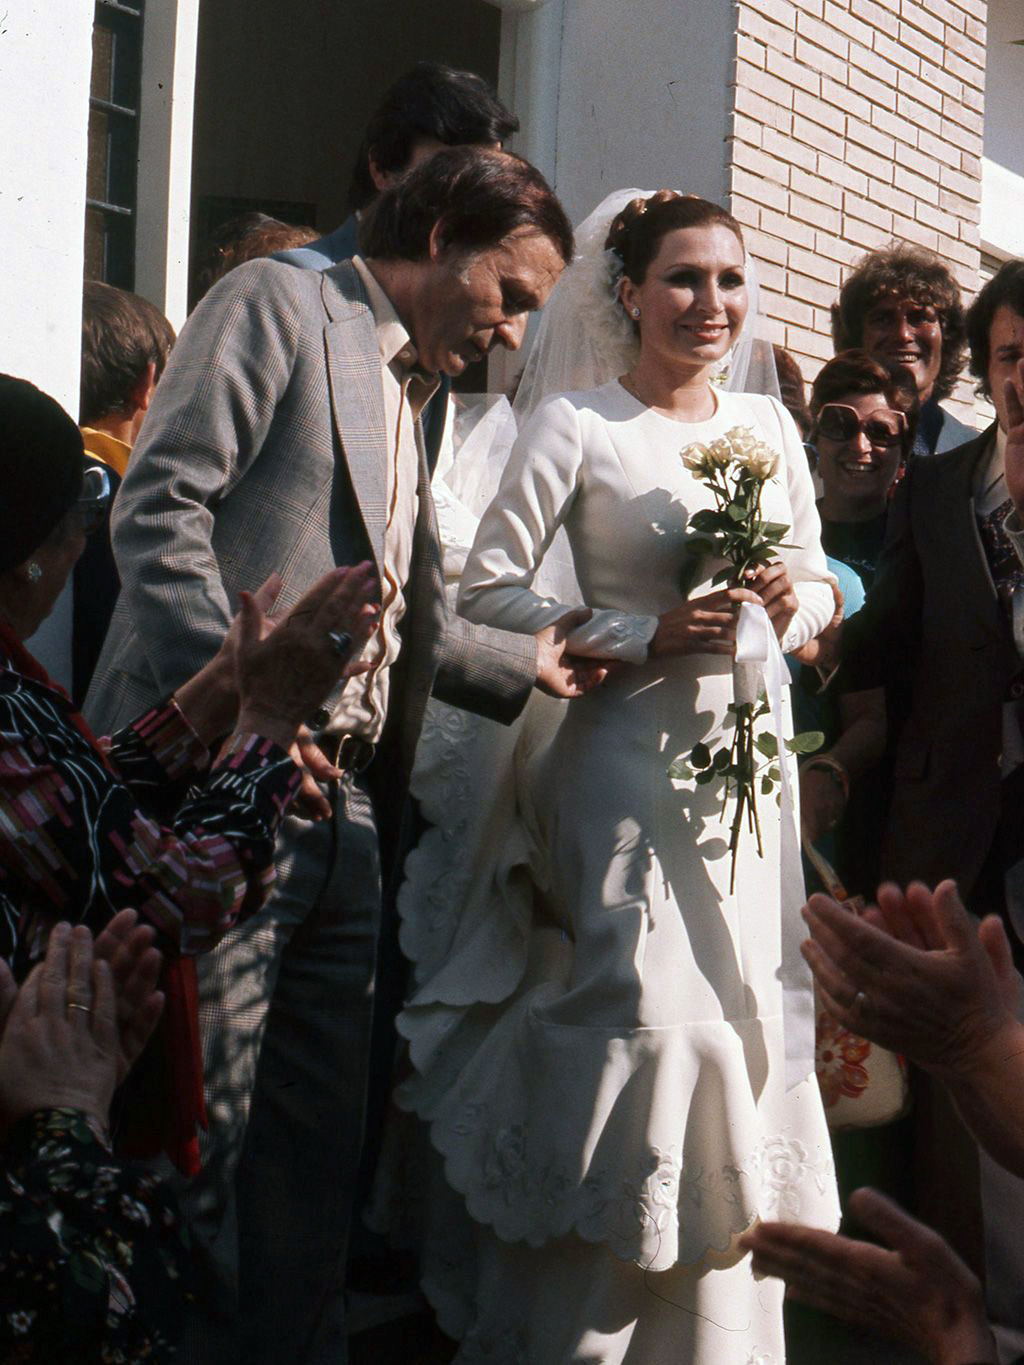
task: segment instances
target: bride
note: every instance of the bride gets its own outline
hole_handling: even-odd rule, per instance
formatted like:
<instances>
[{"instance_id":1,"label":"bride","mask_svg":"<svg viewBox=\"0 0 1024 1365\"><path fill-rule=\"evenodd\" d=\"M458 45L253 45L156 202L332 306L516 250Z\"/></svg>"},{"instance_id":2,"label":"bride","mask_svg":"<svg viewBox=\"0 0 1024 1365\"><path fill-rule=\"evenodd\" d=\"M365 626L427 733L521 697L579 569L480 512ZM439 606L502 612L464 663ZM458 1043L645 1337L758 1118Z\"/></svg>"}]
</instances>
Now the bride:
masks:
<instances>
[{"instance_id":1,"label":"bride","mask_svg":"<svg viewBox=\"0 0 1024 1365\"><path fill-rule=\"evenodd\" d=\"M463 1337L458 1362L774 1365L784 1360L781 1284L754 1281L736 1238L758 1218L785 1218L834 1228L838 1215L829 1143L813 1073L811 991L796 949L803 894L789 789L774 821L763 815L764 852L741 842L734 892L717 786L669 776L673 759L729 734L738 609L763 613L785 650L795 650L822 631L834 611L807 465L795 426L775 399L723 390L712 381L744 325L748 301L742 229L711 203L663 190L649 197L613 196L580 230L583 258L572 267L538 339L526 403L585 360L599 386L547 397L521 431L462 573L459 608L470 619L532 634L577 604L536 590L553 537L564 528L584 602L594 610L572 647L620 663L605 686L552 719L545 710L516 769L517 831L500 835L487 905L449 934L447 953L434 956L400 1022L415 1067L400 1099L426 1119L450 1189L473 1221L472 1285L458 1314L435 1274L442 1323ZM682 452L740 426L751 429L781 457L762 499L766 517L792 526L779 560L738 588L711 588L720 561L692 563L684 593L687 521L712 499L683 463ZM513 796L506 789L486 813L494 833ZM458 1270L459 1237L449 1226L448 1269Z\"/></svg>"}]
</instances>

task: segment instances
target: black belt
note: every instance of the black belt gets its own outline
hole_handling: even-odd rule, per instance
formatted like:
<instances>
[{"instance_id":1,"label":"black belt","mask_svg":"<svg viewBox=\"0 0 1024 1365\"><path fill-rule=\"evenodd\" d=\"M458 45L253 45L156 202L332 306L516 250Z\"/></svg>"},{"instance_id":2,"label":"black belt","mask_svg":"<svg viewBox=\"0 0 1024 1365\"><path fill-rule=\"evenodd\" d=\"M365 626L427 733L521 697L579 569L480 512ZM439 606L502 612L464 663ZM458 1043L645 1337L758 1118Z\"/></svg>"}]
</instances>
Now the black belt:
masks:
<instances>
[{"instance_id":1,"label":"black belt","mask_svg":"<svg viewBox=\"0 0 1024 1365\"><path fill-rule=\"evenodd\" d=\"M370 764L375 754L375 745L367 740L353 735L328 733L317 738L317 743L328 760L336 767L346 772L362 773Z\"/></svg>"}]
</instances>

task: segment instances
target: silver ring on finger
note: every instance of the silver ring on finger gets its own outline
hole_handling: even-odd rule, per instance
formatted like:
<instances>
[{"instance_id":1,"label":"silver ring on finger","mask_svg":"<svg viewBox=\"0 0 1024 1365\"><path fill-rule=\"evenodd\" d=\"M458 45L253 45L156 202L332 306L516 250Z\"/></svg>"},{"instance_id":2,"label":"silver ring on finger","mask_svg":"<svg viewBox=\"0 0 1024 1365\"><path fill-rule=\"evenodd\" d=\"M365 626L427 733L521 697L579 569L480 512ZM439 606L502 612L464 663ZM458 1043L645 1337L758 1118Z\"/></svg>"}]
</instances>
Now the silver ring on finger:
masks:
<instances>
[{"instance_id":1,"label":"silver ring on finger","mask_svg":"<svg viewBox=\"0 0 1024 1365\"><path fill-rule=\"evenodd\" d=\"M853 1013L859 1018L863 1018L868 1008L868 998L866 994L863 990L858 990L855 994L853 999L851 1008Z\"/></svg>"},{"instance_id":2,"label":"silver ring on finger","mask_svg":"<svg viewBox=\"0 0 1024 1365\"><path fill-rule=\"evenodd\" d=\"M83 1012L87 1015L91 1015L92 1011L91 1007L76 1001L67 1001L67 1008L68 1012L75 1010Z\"/></svg>"},{"instance_id":3,"label":"silver ring on finger","mask_svg":"<svg viewBox=\"0 0 1024 1365\"><path fill-rule=\"evenodd\" d=\"M347 659L351 651L353 641L350 632L331 630L327 632L327 638L334 652L342 659Z\"/></svg>"}]
</instances>

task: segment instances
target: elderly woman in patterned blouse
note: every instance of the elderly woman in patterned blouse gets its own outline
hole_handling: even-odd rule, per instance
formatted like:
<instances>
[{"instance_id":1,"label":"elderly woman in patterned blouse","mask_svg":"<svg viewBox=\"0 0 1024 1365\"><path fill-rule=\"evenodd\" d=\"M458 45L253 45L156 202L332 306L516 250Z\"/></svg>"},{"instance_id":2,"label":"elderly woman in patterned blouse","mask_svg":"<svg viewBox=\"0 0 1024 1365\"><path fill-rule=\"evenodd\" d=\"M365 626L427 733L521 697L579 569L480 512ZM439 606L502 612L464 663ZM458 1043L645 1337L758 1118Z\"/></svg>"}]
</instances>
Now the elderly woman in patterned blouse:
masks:
<instances>
[{"instance_id":1,"label":"elderly woman in patterned blouse","mask_svg":"<svg viewBox=\"0 0 1024 1365\"><path fill-rule=\"evenodd\" d=\"M187 1173L197 1169L196 1123L204 1120L191 956L212 947L240 917L260 908L272 883L274 835L300 784L301 774L288 754L301 723L346 675L374 625L376 580L370 565L334 570L318 582L272 631L262 616L279 583L244 596L239 614L217 658L167 700L108 741L99 741L23 644L49 614L105 501L101 470L84 475L83 444L76 425L56 403L26 381L0 375L0 698L0 955L23 977L58 919L81 923L98 934L123 907L135 907L166 957L164 1021L145 1060L144 1102L125 1101L125 1138L132 1151L164 1149ZM133 1111L145 1115L146 1132L132 1122Z\"/></svg>"}]
</instances>

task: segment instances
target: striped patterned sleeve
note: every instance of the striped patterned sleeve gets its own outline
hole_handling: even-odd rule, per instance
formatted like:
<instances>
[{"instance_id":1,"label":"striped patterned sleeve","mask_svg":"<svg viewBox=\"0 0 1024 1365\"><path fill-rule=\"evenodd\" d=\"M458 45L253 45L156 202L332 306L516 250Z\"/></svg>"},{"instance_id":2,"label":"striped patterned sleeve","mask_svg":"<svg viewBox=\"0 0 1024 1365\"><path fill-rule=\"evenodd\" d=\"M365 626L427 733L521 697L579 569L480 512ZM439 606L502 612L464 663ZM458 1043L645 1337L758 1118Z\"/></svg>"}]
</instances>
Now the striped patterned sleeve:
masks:
<instances>
[{"instance_id":1,"label":"striped patterned sleeve","mask_svg":"<svg viewBox=\"0 0 1024 1365\"><path fill-rule=\"evenodd\" d=\"M106 759L75 725L69 707L53 691L22 680L14 687L8 673L0 690L0 906L5 920L15 912L23 925L35 912L101 928L119 908L131 906L157 928L163 948L193 954L207 950L242 917L261 907L273 882L273 851L278 827L300 783L300 772L284 750L256 735L236 736L209 773L164 823L140 805L138 785L144 770L153 787L181 780L184 765L195 765L194 737L182 733L178 722L157 710L135 725L133 739L122 732ZM123 779L114 757L127 763L132 785Z\"/></svg>"}]
</instances>

